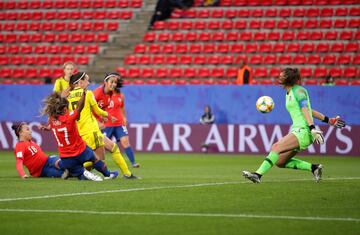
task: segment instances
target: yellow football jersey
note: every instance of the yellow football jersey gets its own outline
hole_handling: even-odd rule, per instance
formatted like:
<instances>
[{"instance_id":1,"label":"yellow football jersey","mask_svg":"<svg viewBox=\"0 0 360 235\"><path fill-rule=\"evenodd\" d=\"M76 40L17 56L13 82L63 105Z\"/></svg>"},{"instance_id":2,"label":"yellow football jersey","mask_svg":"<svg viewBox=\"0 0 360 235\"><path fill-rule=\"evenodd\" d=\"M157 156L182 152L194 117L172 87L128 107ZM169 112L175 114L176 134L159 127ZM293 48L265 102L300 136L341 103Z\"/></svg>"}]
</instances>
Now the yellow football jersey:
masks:
<instances>
[{"instance_id":1,"label":"yellow football jersey","mask_svg":"<svg viewBox=\"0 0 360 235\"><path fill-rule=\"evenodd\" d=\"M64 90L69 87L69 83L64 77L60 77L56 79L53 90L55 92L61 93Z\"/></svg>"},{"instance_id":2,"label":"yellow football jersey","mask_svg":"<svg viewBox=\"0 0 360 235\"><path fill-rule=\"evenodd\" d=\"M93 113L93 111L96 115L103 116L108 116L108 113L104 111L100 108L99 107L95 99L92 91L88 90L86 94L84 107L80 114L80 116L77 121L77 125L78 127L79 133L81 136L88 133L96 131L100 131L97 120ZM67 98L69 102L69 110L74 110L77 106L77 104L81 97L83 92L83 88L74 88L76 89L72 90Z\"/></svg>"}]
</instances>

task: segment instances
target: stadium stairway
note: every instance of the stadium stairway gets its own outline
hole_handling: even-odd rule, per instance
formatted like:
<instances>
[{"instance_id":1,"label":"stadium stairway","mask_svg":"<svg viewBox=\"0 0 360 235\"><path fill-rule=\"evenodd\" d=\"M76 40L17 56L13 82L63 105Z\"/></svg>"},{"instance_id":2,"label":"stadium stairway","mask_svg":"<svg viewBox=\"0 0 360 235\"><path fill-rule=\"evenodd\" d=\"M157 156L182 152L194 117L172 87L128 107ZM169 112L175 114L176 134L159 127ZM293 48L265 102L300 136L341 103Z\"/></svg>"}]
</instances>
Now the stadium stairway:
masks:
<instances>
[{"instance_id":1,"label":"stadium stairway","mask_svg":"<svg viewBox=\"0 0 360 235\"><path fill-rule=\"evenodd\" d=\"M157 0L147 0L143 2L140 11L135 12L133 18L125 25L123 25L117 33L113 35L111 39L106 46L103 52L99 54L94 58L94 62L88 69L89 74L93 76L97 81L101 81L101 79L105 74L110 72L114 72L117 67L123 67L124 58L132 53L134 46L141 42L143 37L147 31L150 20L154 12L155 6Z\"/></svg>"}]
</instances>

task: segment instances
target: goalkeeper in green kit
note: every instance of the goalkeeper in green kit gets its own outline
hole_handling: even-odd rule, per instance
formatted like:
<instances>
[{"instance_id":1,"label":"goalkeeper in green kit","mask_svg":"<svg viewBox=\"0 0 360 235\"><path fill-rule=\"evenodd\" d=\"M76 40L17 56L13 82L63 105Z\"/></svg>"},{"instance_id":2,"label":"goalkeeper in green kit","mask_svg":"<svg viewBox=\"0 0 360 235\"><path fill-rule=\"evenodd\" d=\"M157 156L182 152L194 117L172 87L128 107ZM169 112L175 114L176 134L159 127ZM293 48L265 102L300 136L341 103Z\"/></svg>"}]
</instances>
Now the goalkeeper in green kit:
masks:
<instances>
[{"instance_id":1,"label":"goalkeeper in green kit","mask_svg":"<svg viewBox=\"0 0 360 235\"><path fill-rule=\"evenodd\" d=\"M319 145L324 143L324 137L321 131L316 129L314 125L313 117L337 128L341 128L345 127L345 122L338 116L334 118L330 118L317 111L313 110L310 104L310 100L306 89L299 85L301 82L301 77L298 69L294 68L286 68L279 74L279 82L286 91L286 108L290 114L293 123L292 125L291 132L272 145L271 151L260 166L255 172L243 171L242 173L244 177L255 183L260 183L261 177L271 169L273 165L283 168L297 169L311 171L317 183L321 180L323 166L320 164L313 164L293 157L300 151L307 149L309 145L316 141Z\"/></svg>"}]
</instances>

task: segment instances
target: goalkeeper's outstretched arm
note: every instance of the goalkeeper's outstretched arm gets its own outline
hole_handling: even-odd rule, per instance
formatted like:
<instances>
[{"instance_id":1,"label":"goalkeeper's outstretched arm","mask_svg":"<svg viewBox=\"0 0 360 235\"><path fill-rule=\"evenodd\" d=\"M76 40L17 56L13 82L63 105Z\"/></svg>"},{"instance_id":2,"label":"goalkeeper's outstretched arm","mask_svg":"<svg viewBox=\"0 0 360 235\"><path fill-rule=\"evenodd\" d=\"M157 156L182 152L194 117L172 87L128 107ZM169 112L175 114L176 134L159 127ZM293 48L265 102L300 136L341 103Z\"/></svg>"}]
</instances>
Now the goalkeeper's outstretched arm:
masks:
<instances>
[{"instance_id":1,"label":"goalkeeper's outstretched arm","mask_svg":"<svg viewBox=\"0 0 360 235\"><path fill-rule=\"evenodd\" d=\"M336 127L336 128L340 128L340 129L346 126L346 125L345 121L340 118L340 116L335 116L337 117L330 118L323 114L318 111L314 110L312 110L312 115L317 119L323 122Z\"/></svg>"}]
</instances>

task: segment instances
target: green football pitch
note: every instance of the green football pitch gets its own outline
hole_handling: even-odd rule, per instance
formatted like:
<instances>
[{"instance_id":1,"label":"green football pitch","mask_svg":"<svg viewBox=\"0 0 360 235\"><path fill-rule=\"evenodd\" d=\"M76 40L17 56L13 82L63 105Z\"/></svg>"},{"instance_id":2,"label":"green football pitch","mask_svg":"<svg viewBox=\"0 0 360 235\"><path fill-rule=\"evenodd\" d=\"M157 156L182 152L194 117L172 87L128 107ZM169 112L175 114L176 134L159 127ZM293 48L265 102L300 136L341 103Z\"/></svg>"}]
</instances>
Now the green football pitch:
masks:
<instances>
[{"instance_id":1,"label":"green football pitch","mask_svg":"<svg viewBox=\"0 0 360 235\"><path fill-rule=\"evenodd\" d=\"M26 234L70 234L149 234L201 234L205 235L218 234L317 234L360 234L360 158L342 157L298 157L313 162L318 162L324 165L323 181L315 183L310 172L273 168L262 180L262 184L254 184L245 180L241 175L241 170L254 170L262 162L263 156L172 154L136 154L142 168L132 170L134 174L140 176L141 180L128 180L121 178L100 182L81 181L74 179L63 180L59 179L33 178L23 180L19 178L15 169L15 161L11 152L0 152L0 231L1 235ZM112 171L116 167L108 155L107 165Z\"/></svg>"}]
</instances>

